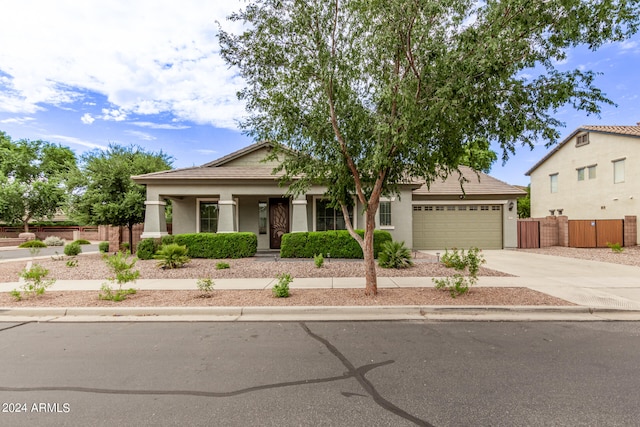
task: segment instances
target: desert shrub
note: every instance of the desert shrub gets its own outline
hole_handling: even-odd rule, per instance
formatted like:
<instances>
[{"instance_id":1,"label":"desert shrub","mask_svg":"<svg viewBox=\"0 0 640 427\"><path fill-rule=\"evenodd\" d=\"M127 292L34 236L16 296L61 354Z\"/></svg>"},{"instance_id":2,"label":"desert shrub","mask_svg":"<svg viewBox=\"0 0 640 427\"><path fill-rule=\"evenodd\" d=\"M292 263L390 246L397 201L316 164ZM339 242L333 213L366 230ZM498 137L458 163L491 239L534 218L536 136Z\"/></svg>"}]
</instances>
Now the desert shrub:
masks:
<instances>
[{"instance_id":1,"label":"desert shrub","mask_svg":"<svg viewBox=\"0 0 640 427\"><path fill-rule=\"evenodd\" d=\"M411 253L410 249L404 246L404 242L387 241L382 244L380 253L378 255L378 262L380 267L387 268L396 268L394 269L407 268L413 266L413 262L411 258Z\"/></svg>"},{"instance_id":2,"label":"desert shrub","mask_svg":"<svg viewBox=\"0 0 640 427\"><path fill-rule=\"evenodd\" d=\"M480 250L476 247L471 247L465 255L464 250L460 251L455 248L451 254L444 253L443 262L448 268L453 268L458 272L451 277L432 279L435 284L435 289L448 290L453 298L460 295L467 293L471 285L477 284L477 274L481 265L486 262ZM462 274L466 269L468 276L467 278ZM447 261L445 263L445 255Z\"/></svg>"},{"instance_id":3,"label":"desert shrub","mask_svg":"<svg viewBox=\"0 0 640 427\"><path fill-rule=\"evenodd\" d=\"M335 230L337 231L305 232L288 233L283 235L280 255L283 258L313 258L314 255L319 254L329 258L363 258L363 253L357 241L351 236L347 230ZM378 257L381 246L384 242L392 240L391 234L387 231L381 230L374 230L374 257ZM361 236L365 235L363 230L355 230Z\"/></svg>"},{"instance_id":4,"label":"desert shrub","mask_svg":"<svg viewBox=\"0 0 640 427\"><path fill-rule=\"evenodd\" d=\"M90 245L91 243L91 242L85 239L78 239L71 243L78 243L80 245Z\"/></svg>"},{"instance_id":5,"label":"desert shrub","mask_svg":"<svg viewBox=\"0 0 640 427\"><path fill-rule=\"evenodd\" d=\"M210 278L199 278L196 283L198 288L202 293L201 296L204 297L210 297L212 292L213 292L214 283L212 279Z\"/></svg>"},{"instance_id":6,"label":"desert shrub","mask_svg":"<svg viewBox=\"0 0 640 427\"><path fill-rule=\"evenodd\" d=\"M324 258L322 254L316 254L318 255L314 255L314 263L317 268L321 268L323 266L324 262Z\"/></svg>"},{"instance_id":7,"label":"desert shrub","mask_svg":"<svg viewBox=\"0 0 640 427\"><path fill-rule=\"evenodd\" d=\"M107 253L109 250L109 242L105 242L100 242L98 246L99 250L99 252L103 253Z\"/></svg>"},{"instance_id":8,"label":"desert shrub","mask_svg":"<svg viewBox=\"0 0 640 427\"><path fill-rule=\"evenodd\" d=\"M243 232L237 233L205 233L183 234L175 235L174 240L175 244L187 246L190 257L197 258L221 259L230 258L240 258L254 256L257 250L257 236L253 233Z\"/></svg>"},{"instance_id":9,"label":"desert shrub","mask_svg":"<svg viewBox=\"0 0 640 427\"><path fill-rule=\"evenodd\" d=\"M38 296L44 294L46 289L47 288L55 283L55 279L45 279L49 272L50 271L38 264L33 264L31 268L22 270L19 276L26 281L21 287L25 296ZM21 300L22 298L20 291L14 289L10 294L17 300Z\"/></svg>"},{"instance_id":10,"label":"desert shrub","mask_svg":"<svg viewBox=\"0 0 640 427\"><path fill-rule=\"evenodd\" d=\"M287 273L284 273L277 276L278 283L273 286L272 291L274 297L279 298L286 298L290 296L289 285L292 281L291 275Z\"/></svg>"},{"instance_id":11,"label":"desert shrub","mask_svg":"<svg viewBox=\"0 0 640 427\"><path fill-rule=\"evenodd\" d=\"M218 262L216 265L216 270L227 269L231 268L230 267L229 263L225 262Z\"/></svg>"},{"instance_id":12,"label":"desert shrub","mask_svg":"<svg viewBox=\"0 0 640 427\"><path fill-rule=\"evenodd\" d=\"M125 252L129 252L130 254L130 244L127 242L124 242L120 243L120 251Z\"/></svg>"},{"instance_id":13,"label":"desert shrub","mask_svg":"<svg viewBox=\"0 0 640 427\"><path fill-rule=\"evenodd\" d=\"M66 266L70 268L77 267L78 265L78 260L74 258L73 258L66 261Z\"/></svg>"},{"instance_id":14,"label":"desert shrub","mask_svg":"<svg viewBox=\"0 0 640 427\"><path fill-rule=\"evenodd\" d=\"M72 242L64 247L64 254L68 256L75 256L79 255L82 251L81 245L76 242Z\"/></svg>"},{"instance_id":15,"label":"desert shrub","mask_svg":"<svg viewBox=\"0 0 640 427\"><path fill-rule=\"evenodd\" d=\"M148 260L152 259L156 252L158 248L158 246L155 239L149 238L140 241L137 246L136 256L142 260Z\"/></svg>"},{"instance_id":16,"label":"desert shrub","mask_svg":"<svg viewBox=\"0 0 640 427\"><path fill-rule=\"evenodd\" d=\"M46 248L47 246L45 243L39 240L31 240L22 243L17 247L22 248Z\"/></svg>"},{"instance_id":17,"label":"desert shrub","mask_svg":"<svg viewBox=\"0 0 640 427\"><path fill-rule=\"evenodd\" d=\"M128 295L137 293L135 289L122 289L123 285L130 282L134 282L139 278L140 272L133 269L138 259L134 257L130 259L130 254L123 252L119 252L111 256L106 254L102 257L113 275L109 280L112 283L118 283L118 289L114 291L109 283L103 283L101 288L100 299L115 301L123 301Z\"/></svg>"},{"instance_id":18,"label":"desert shrub","mask_svg":"<svg viewBox=\"0 0 640 427\"><path fill-rule=\"evenodd\" d=\"M606 245L615 253L622 253L624 250L620 243L611 243L607 242Z\"/></svg>"},{"instance_id":19,"label":"desert shrub","mask_svg":"<svg viewBox=\"0 0 640 427\"><path fill-rule=\"evenodd\" d=\"M57 236L49 236L45 238L44 243L47 246L64 246L65 242L65 240Z\"/></svg>"},{"instance_id":20,"label":"desert shrub","mask_svg":"<svg viewBox=\"0 0 640 427\"><path fill-rule=\"evenodd\" d=\"M181 267L190 261L189 257L187 256L188 250L186 246L177 244L162 245L153 257L159 260L158 266L167 269L172 269Z\"/></svg>"}]
</instances>

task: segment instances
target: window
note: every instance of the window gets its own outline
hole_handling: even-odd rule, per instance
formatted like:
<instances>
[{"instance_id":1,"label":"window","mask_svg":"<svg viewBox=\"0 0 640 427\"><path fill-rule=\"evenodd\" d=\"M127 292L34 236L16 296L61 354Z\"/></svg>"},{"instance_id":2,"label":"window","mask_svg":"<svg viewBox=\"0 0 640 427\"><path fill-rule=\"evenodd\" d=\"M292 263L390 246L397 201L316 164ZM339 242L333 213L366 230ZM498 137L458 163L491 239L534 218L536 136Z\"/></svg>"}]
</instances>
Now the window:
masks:
<instances>
[{"instance_id":1,"label":"window","mask_svg":"<svg viewBox=\"0 0 640 427\"><path fill-rule=\"evenodd\" d=\"M583 167L577 169L577 177L578 181L584 181L585 175L585 168Z\"/></svg>"},{"instance_id":2,"label":"window","mask_svg":"<svg viewBox=\"0 0 640 427\"><path fill-rule=\"evenodd\" d=\"M380 226L392 226L391 205L391 201L381 201L379 208L379 216Z\"/></svg>"},{"instance_id":3,"label":"window","mask_svg":"<svg viewBox=\"0 0 640 427\"><path fill-rule=\"evenodd\" d=\"M259 202L259 234L267 234L267 202Z\"/></svg>"},{"instance_id":4,"label":"window","mask_svg":"<svg viewBox=\"0 0 640 427\"><path fill-rule=\"evenodd\" d=\"M619 160L613 161L614 179L614 183L621 183L625 181L625 159L621 159Z\"/></svg>"},{"instance_id":5,"label":"window","mask_svg":"<svg viewBox=\"0 0 640 427\"><path fill-rule=\"evenodd\" d=\"M465 211L467 210L467 206L458 206L458 211Z\"/></svg>"},{"instance_id":6,"label":"window","mask_svg":"<svg viewBox=\"0 0 640 427\"><path fill-rule=\"evenodd\" d=\"M452 206L447 206L447 211L455 211L456 209L456 207L451 205Z\"/></svg>"},{"instance_id":7,"label":"window","mask_svg":"<svg viewBox=\"0 0 640 427\"><path fill-rule=\"evenodd\" d=\"M318 199L316 202L316 231L339 230L347 229L342 211L333 208L329 206L329 202L324 200ZM353 207L349 207L349 218L353 224Z\"/></svg>"},{"instance_id":8,"label":"window","mask_svg":"<svg viewBox=\"0 0 640 427\"><path fill-rule=\"evenodd\" d=\"M558 191L558 174L553 174L551 175L550 176L550 192L553 193L557 193Z\"/></svg>"},{"instance_id":9,"label":"window","mask_svg":"<svg viewBox=\"0 0 640 427\"><path fill-rule=\"evenodd\" d=\"M200 232L205 233L216 233L218 224L218 202L209 202L203 201L200 202L199 211Z\"/></svg>"},{"instance_id":10,"label":"window","mask_svg":"<svg viewBox=\"0 0 640 427\"><path fill-rule=\"evenodd\" d=\"M478 206L469 206L469 210L472 211L476 211L478 210Z\"/></svg>"},{"instance_id":11,"label":"window","mask_svg":"<svg viewBox=\"0 0 640 427\"><path fill-rule=\"evenodd\" d=\"M596 178L596 165L593 165L588 167L588 177L590 180Z\"/></svg>"},{"instance_id":12,"label":"window","mask_svg":"<svg viewBox=\"0 0 640 427\"><path fill-rule=\"evenodd\" d=\"M484 205L482 206L481 207L481 211L487 211L489 210L489 206Z\"/></svg>"},{"instance_id":13,"label":"window","mask_svg":"<svg viewBox=\"0 0 640 427\"><path fill-rule=\"evenodd\" d=\"M578 147L589 144L589 134L587 133L583 133L585 134L578 135L576 138L576 147Z\"/></svg>"},{"instance_id":14,"label":"window","mask_svg":"<svg viewBox=\"0 0 640 427\"><path fill-rule=\"evenodd\" d=\"M444 206L436 206L435 209L437 211L444 211Z\"/></svg>"}]
</instances>

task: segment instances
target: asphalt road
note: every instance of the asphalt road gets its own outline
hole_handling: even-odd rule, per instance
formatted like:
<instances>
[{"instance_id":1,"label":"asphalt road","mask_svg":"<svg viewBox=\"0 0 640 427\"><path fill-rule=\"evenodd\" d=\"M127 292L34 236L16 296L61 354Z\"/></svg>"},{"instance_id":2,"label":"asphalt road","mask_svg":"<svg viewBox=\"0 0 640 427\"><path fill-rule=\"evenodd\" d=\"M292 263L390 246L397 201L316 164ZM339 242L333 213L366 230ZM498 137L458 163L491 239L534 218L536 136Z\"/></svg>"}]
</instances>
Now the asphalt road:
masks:
<instances>
[{"instance_id":1,"label":"asphalt road","mask_svg":"<svg viewBox=\"0 0 640 427\"><path fill-rule=\"evenodd\" d=\"M640 418L640 323L486 323L370 322L280 323L136 323L0 323L0 425L21 426L65 425L72 426L154 426L158 425L291 426L392 426L415 425L454 426L577 426L582 425L635 426Z\"/></svg>"}]
</instances>

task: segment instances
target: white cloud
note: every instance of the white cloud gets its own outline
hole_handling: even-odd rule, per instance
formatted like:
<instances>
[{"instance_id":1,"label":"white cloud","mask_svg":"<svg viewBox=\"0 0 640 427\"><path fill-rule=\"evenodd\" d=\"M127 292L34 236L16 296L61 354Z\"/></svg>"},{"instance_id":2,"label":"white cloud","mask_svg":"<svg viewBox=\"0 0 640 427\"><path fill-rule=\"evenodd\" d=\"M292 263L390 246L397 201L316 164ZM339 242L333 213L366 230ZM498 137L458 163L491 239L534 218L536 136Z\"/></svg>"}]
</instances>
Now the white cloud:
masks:
<instances>
[{"instance_id":1,"label":"white cloud","mask_svg":"<svg viewBox=\"0 0 640 427\"><path fill-rule=\"evenodd\" d=\"M0 110L30 115L48 105L61 106L84 98L86 91L102 93L113 107L104 119L123 119L132 114L171 113L181 119L223 127L236 128L234 119L245 112L242 104L234 96L243 84L219 56L216 19L226 28L237 30L240 25L224 20L228 14L247 5L239 0L216 2L205 0L178 2L167 0L108 1L88 0L81 2L74 0L14 0L3 6L3 24L0 28Z\"/></svg>"},{"instance_id":2,"label":"white cloud","mask_svg":"<svg viewBox=\"0 0 640 427\"><path fill-rule=\"evenodd\" d=\"M203 149L199 149L194 151L200 154L207 155L213 155L218 153L218 151L214 150Z\"/></svg>"},{"instance_id":3,"label":"white cloud","mask_svg":"<svg viewBox=\"0 0 640 427\"><path fill-rule=\"evenodd\" d=\"M620 43L620 48L624 51L632 50L638 47L638 42L637 42L633 40L626 40Z\"/></svg>"},{"instance_id":4,"label":"white cloud","mask_svg":"<svg viewBox=\"0 0 640 427\"><path fill-rule=\"evenodd\" d=\"M128 114L124 111L119 109L102 109L102 111L103 115L98 117L106 121L117 121L117 122L126 120Z\"/></svg>"},{"instance_id":5,"label":"white cloud","mask_svg":"<svg viewBox=\"0 0 640 427\"><path fill-rule=\"evenodd\" d=\"M27 123L35 120L34 118L30 117L14 117L16 118L12 118L1 120L0 119L0 123L5 124L12 124L23 125Z\"/></svg>"},{"instance_id":6,"label":"white cloud","mask_svg":"<svg viewBox=\"0 0 640 427\"><path fill-rule=\"evenodd\" d=\"M53 142L59 142L61 141L69 144L76 145L88 148L105 150L109 147L95 143L87 141L74 137L67 136L61 135L48 135L43 139Z\"/></svg>"},{"instance_id":7,"label":"white cloud","mask_svg":"<svg viewBox=\"0 0 640 427\"><path fill-rule=\"evenodd\" d=\"M151 141L156 139L157 138L145 132L128 130L124 132L126 133L144 141Z\"/></svg>"},{"instance_id":8,"label":"white cloud","mask_svg":"<svg viewBox=\"0 0 640 427\"><path fill-rule=\"evenodd\" d=\"M164 124L148 122L132 122L131 124L136 126L154 129L173 130L180 130L189 129L191 126L184 125L180 125Z\"/></svg>"},{"instance_id":9,"label":"white cloud","mask_svg":"<svg viewBox=\"0 0 640 427\"><path fill-rule=\"evenodd\" d=\"M82 123L87 124L92 124L95 120L89 113L85 113L81 118Z\"/></svg>"}]
</instances>

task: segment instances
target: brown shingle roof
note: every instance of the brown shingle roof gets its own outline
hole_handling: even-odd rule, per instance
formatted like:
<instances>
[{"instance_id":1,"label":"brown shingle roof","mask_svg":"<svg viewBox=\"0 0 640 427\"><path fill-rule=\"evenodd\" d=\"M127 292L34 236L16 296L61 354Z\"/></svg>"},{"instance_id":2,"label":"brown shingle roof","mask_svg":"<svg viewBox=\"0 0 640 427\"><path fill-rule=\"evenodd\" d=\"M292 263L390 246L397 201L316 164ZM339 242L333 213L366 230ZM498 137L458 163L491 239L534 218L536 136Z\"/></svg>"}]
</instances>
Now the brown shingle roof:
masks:
<instances>
[{"instance_id":1,"label":"brown shingle roof","mask_svg":"<svg viewBox=\"0 0 640 427\"><path fill-rule=\"evenodd\" d=\"M587 131L608 134L612 134L633 137L640 137L640 125L632 126L623 126L613 125L609 126L591 125L583 125L574 131L552 150L548 153L530 169L524 174L528 176L554 154L562 148L567 143L573 139L578 133Z\"/></svg>"},{"instance_id":2,"label":"brown shingle roof","mask_svg":"<svg viewBox=\"0 0 640 427\"><path fill-rule=\"evenodd\" d=\"M471 168L464 166L460 166L460 170L462 177L469 181L463 183L464 193L468 195L481 195L492 194L524 196L526 192L481 172L477 174ZM419 189L413 191L414 195L444 196L449 195L459 195L463 194L460 182L461 176L455 171L444 180L438 180L433 182L428 189L426 184L422 185Z\"/></svg>"},{"instance_id":3,"label":"brown shingle roof","mask_svg":"<svg viewBox=\"0 0 640 427\"><path fill-rule=\"evenodd\" d=\"M170 180L207 180L211 179L220 180L262 180L266 179L273 180L278 180L282 173L273 176L272 172L273 168L269 167L207 167L201 166L199 167L185 168L159 172L136 176L132 177L137 183L160 182Z\"/></svg>"}]
</instances>

